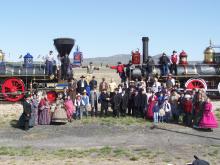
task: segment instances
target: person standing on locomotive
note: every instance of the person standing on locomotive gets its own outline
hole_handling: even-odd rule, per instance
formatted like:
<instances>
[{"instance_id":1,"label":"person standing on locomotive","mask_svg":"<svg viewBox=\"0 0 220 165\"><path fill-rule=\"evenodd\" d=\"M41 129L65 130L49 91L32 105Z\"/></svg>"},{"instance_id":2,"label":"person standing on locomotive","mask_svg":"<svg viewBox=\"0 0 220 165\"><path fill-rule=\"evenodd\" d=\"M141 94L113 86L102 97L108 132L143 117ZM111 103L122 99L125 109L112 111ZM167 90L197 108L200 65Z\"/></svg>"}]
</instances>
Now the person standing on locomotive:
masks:
<instances>
[{"instance_id":1,"label":"person standing on locomotive","mask_svg":"<svg viewBox=\"0 0 220 165\"><path fill-rule=\"evenodd\" d=\"M46 57L46 68L45 72L46 70L46 75L50 75L49 76L53 74L53 66L54 60L53 51L49 51L49 53Z\"/></svg>"},{"instance_id":2,"label":"person standing on locomotive","mask_svg":"<svg viewBox=\"0 0 220 165\"><path fill-rule=\"evenodd\" d=\"M65 55L65 56L61 58L61 79L63 80L67 80L68 76L70 77L71 73L70 64L70 60L68 54Z\"/></svg>"},{"instance_id":3,"label":"person standing on locomotive","mask_svg":"<svg viewBox=\"0 0 220 165\"><path fill-rule=\"evenodd\" d=\"M124 83L126 82L126 77L124 69L125 65L120 62L119 61L117 66L113 66L109 67L112 69L116 69L118 74L119 74L120 78L121 78L121 82Z\"/></svg>"},{"instance_id":4,"label":"person standing on locomotive","mask_svg":"<svg viewBox=\"0 0 220 165\"><path fill-rule=\"evenodd\" d=\"M169 66L168 66L170 61L169 57L166 57L168 56L164 53L163 53L159 60L159 62L161 65L161 72L162 70L161 74L162 76L166 76L168 74L168 70Z\"/></svg>"},{"instance_id":5,"label":"person standing on locomotive","mask_svg":"<svg viewBox=\"0 0 220 165\"><path fill-rule=\"evenodd\" d=\"M171 64L170 73L173 74L173 70L176 76L177 74L177 70L178 56L176 51L174 50L172 55L171 56Z\"/></svg>"}]
</instances>

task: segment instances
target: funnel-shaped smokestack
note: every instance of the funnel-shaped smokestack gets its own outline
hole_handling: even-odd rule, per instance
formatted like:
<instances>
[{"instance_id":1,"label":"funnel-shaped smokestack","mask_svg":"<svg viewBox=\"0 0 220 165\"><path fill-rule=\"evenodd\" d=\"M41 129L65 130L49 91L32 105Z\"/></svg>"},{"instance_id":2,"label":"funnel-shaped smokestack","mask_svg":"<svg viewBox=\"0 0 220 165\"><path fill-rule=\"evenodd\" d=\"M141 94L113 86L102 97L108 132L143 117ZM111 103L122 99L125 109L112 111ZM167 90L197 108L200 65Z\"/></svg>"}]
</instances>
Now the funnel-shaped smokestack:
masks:
<instances>
[{"instance_id":1,"label":"funnel-shaped smokestack","mask_svg":"<svg viewBox=\"0 0 220 165\"><path fill-rule=\"evenodd\" d=\"M142 37L143 47L143 63L146 63L147 62L148 54L148 46L149 38L147 37Z\"/></svg>"},{"instance_id":2,"label":"funnel-shaped smokestack","mask_svg":"<svg viewBox=\"0 0 220 165\"><path fill-rule=\"evenodd\" d=\"M75 43L75 40L70 38L56 38L58 39L54 39L54 44L58 52L61 57L66 55L67 54L69 55Z\"/></svg>"}]
</instances>

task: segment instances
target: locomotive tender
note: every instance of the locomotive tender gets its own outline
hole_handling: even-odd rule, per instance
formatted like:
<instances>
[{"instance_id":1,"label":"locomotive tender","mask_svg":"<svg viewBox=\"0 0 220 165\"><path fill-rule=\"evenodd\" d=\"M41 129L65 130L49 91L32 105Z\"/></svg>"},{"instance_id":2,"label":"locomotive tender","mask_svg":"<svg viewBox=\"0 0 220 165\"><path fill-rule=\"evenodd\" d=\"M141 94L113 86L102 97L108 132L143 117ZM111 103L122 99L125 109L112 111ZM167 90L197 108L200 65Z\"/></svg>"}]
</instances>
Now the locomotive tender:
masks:
<instances>
[{"instance_id":1,"label":"locomotive tender","mask_svg":"<svg viewBox=\"0 0 220 165\"><path fill-rule=\"evenodd\" d=\"M215 46L210 43L210 46L205 49L204 54L204 61L198 62L187 62L187 54L183 51L180 55L180 62L182 59L182 63L177 65L177 75L173 75L177 82L179 82L181 88L184 89L191 90L196 88L199 89L205 89L208 95L211 96L220 96L220 53L215 51L215 49L220 47ZM142 64L136 64L141 60L136 60L134 59L138 59L137 56L138 52L133 52L132 55L132 63L134 64L132 68L131 69L131 78L134 79L140 79L142 75L143 76L146 77L150 75L146 74L145 70L148 66L148 59L151 58L148 54L148 45L149 39L148 37L144 37L142 38L143 46L143 57ZM156 76L160 75L161 69L161 65L157 64L155 64L153 68L153 75ZM160 81L164 81L166 80L166 76L162 76L160 80Z\"/></svg>"}]
</instances>

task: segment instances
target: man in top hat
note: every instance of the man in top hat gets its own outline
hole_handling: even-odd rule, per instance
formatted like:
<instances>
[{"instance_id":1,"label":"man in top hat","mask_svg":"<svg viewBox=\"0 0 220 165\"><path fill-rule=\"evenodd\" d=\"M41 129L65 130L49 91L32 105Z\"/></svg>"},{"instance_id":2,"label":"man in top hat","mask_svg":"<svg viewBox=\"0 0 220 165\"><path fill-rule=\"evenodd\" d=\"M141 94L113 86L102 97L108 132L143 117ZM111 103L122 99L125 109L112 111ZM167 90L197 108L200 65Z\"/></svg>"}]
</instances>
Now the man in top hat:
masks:
<instances>
[{"instance_id":1,"label":"man in top hat","mask_svg":"<svg viewBox=\"0 0 220 165\"><path fill-rule=\"evenodd\" d=\"M83 92L86 88L87 87L87 83L85 79L85 76L82 75L80 78L81 78L77 83L77 92L81 94L83 94Z\"/></svg>"},{"instance_id":2,"label":"man in top hat","mask_svg":"<svg viewBox=\"0 0 220 165\"><path fill-rule=\"evenodd\" d=\"M45 70L47 75L52 75L53 74L53 70L54 58L53 51L49 51L49 53L46 57L46 70Z\"/></svg>"},{"instance_id":3,"label":"man in top hat","mask_svg":"<svg viewBox=\"0 0 220 165\"><path fill-rule=\"evenodd\" d=\"M160 75L165 76L168 74L168 66L170 62L170 60L165 53L163 53L159 60L159 62L161 65L161 69L162 73L161 71L162 74Z\"/></svg>"},{"instance_id":4,"label":"man in top hat","mask_svg":"<svg viewBox=\"0 0 220 165\"><path fill-rule=\"evenodd\" d=\"M177 71L178 57L177 53L174 49L172 56L171 54L171 66L170 70L171 74L173 74L173 70L176 76L177 75Z\"/></svg>"},{"instance_id":5,"label":"man in top hat","mask_svg":"<svg viewBox=\"0 0 220 165\"><path fill-rule=\"evenodd\" d=\"M120 117L121 107L122 100L122 96L119 92L119 90L117 87L115 90L115 94L113 98L113 106L114 104L113 109L113 117Z\"/></svg>"}]
</instances>

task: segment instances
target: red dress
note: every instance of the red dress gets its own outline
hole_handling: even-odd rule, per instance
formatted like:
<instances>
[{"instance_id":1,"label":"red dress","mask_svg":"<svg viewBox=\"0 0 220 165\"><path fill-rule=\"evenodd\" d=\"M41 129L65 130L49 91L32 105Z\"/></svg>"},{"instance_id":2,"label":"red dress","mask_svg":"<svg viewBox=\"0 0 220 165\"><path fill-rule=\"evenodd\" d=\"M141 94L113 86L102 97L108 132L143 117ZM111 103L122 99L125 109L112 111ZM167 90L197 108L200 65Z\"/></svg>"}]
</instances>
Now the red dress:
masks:
<instances>
[{"instance_id":1,"label":"red dress","mask_svg":"<svg viewBox=\"0 0 220 165\"><path fill-rule=\"evenodd\" d=\"M151 96L149 99L149 103L146 116L148 117L146 118L153 119L153 108L156 102L157 98L157 96Z\"/></svg>"},{"instance_id":2,"label":"red dress","mask_svg":"<svg viewBox=\"0 0 220 165\"><path fill-rule=\"evenodd\" d=\"M208 102L206 102L204 106L204 109L203 116L199 124L199 127L202 128L216 128L218 127L218 123L215 116L212 111L212 103Z\"/></svg>"}]
</instances>

